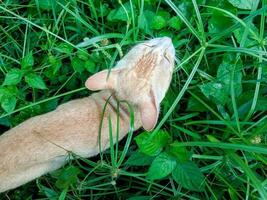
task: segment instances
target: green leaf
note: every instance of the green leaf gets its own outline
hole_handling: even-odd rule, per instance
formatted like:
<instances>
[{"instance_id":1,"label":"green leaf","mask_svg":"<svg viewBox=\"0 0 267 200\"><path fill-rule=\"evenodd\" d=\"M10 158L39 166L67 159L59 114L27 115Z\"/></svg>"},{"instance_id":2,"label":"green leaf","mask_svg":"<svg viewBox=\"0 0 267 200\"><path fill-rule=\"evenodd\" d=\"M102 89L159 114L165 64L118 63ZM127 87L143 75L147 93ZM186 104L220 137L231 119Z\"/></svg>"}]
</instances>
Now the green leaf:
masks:
<instances>
[{"instance_id":1,"label":"green leaf","mask_svg":"<svg viewBox=\"0 0 267 200\"><path fill-rule=\"evenodd\" d=\"M186 111L190 111L205 112L209 110L201 103L191 96L191 98L190 96L188 102L187 106Z\"/></svg>"},{"instance_id":2,"label":"green leaf","mask_svg":"<svg viewBox=\"0 0 267 200\"><path fill-rule=\"evenodd\" d=\"M86 49L82 49L84 50L78 50L77 55L79 59L80 57L80 59L85 61L89 59L89 56Z\"/></svg>"},{"instance_id":3,"label":"green leaf","mask_svg":"<svg viewBox=\"0 0 267 200\"><path fill-rule=\"evenodd\" d=\"M40 89L47 89L46 85L41 76L38 75L34 73L29 73L31 74L27 74L25 77L25 80L28 84L30 87Z\"/></svg>"},{"instance_id":4,"label":"green leaf","mask_svg":"<svg viewBox=\"0 0 267 200\"><path fill-rule=\"evenodd\" d=\"M91 73L95 73L96 69L96 67L95 63L91 60L87 60L84 64L85 69L89 72Z\"/></svg>"},{"instance_id":5,"label":"green leaf","mask_svg":"<svg viewBox=\"0 0 267 200\"><path fill-rule=\"evenodd\" d=\"M188 161L190 158L190 154L187 150L186 147L179 145L179 142L175 141L175 142L169 145L168 153L176 158L178 161L183 162Z\"/></svg>"},{"instance_id":6,"label":"green leaf","mask_svg":"<svg viewBox=\"0 0 267 200\"><path fill-rule=\"evenodd\" d=\"M74 184L76 184L78 175L82 172L77 167L73 166L68 166L68 167L62 170L59 176L57 181L56 182L56 186L61 189L66 189L70 186Z\"/></svg>"},{"instance_id":7,"label":"green leaf","mask_svg":"<svg viewBox=\"0 0 267 200\"><path fill-rule=\"evenodd\" d=\"M61 60L56 58L55 56L51 55L49 57L49 63L50 63L53 70L51 71L53 71L53 75L57 73L62 65L62 64Z\"/></svg>"},{"instance_id":8,"label":"green leaf","mask_svg":"<svg viewBox=\"0 0 267 200\"><path fill-rule=\"evenodd\" d=\"M153 180L160 179L165 177L168 175L175 169L176 165L177 164L175 159L171 156L165 152L163 152L156 157L152 163L148 171L147 178Z\"/></svg>"},{"instance_id":9,"label":"green leaf","mask_svg":"<svg viewBox=\"0 0 267 200\"><path fill-rule=\"evenodd\" d=\"M255 39L253 34L248 30L247 31L247 35L244 36L246 36L245 41L242 45L245 47L252 47L258 45L257 39ZM234 35L236 39L239 44L242 42L243 38L242 39L244 32L245 34L246 28L242 26L242 27L239 28L234 31ZM258 29L257 28L252 22L248 22L247 24L246 22L247 27L253 31L257 34L258 33Z\"/></svg>"},{"instance_id":10,"label":"green leaf","mask_svg":"<svg viewBox=\"0 0 267 200\"><path fill-rule=\"evenodd\" d=\"M18 69L12 69L6 74L5 79L3 85L15 85L19 83L21 81L22 77L22 71Z\"/></svg>"},{"instance_id":11,"label":"green leaf","mask_svg":"<svg viewBox=\"0 0 267 200\"><path fill-rule=\"evenodd\" d=\"M170 18L170 13L164 10L161 10L157 12L157 15L163 17L167 22Z\"/></svg>"},{"instance_id":12,"label":"green leaf","mask_svg":"<svg viewBox=\"0 0 267 200\"><path fill-rule=\"evenodd\" d=\"M151 133L147 132L144 132L139 135L136 138L135 136L135 140L141 152L147 155L152 156L158 155L162 150L165 145L171 140L171 138L168 133L162 130L159 130L151 140L151 141L148 140L150 136Z\"/></svg>"},{"instance_id":13,"label":"green leaf","mask_svg":"<svg viewBox=\"0 0 267 200\"><path fill-rule=\"evenodd\" d=\"M131 166L143 166L150 165L152 162L154 158L155 157L152 157L137 151L138 152L133 153L128 159L125 163Z\"/></svg>"},{"instance_id":14,"label":"green leaf","mask_svg":"<svg viewBox=\"0 0 267 200\"><path fill-rule=\"evenodd\" d=\"M1 107L8 113L12 112L15 109L17 100L15 96L7 95L3 95L1 98Z\"/></svg>"},{"instance_id":15,"label":"green leaf","mask_svg":"<svg viewBox=\"0 0 267 200\"><path fill-rule=\"evenodd\" d=\"M83 60L82 60L76 56L77 57L75 57L71 60L71 64L74 70L75 71L79 73L83 72L85 68L84 69L84 64L85 64Z\"/></svg>"},{"instance_id":16,"label":"green leaf","mask_svg":"<svg viewBox=\"0 0 267 200\"><path fill-rule=\"evenodd\" d=\"M36 0L36 1L38 4L39 8L40 8L44 10L52 10L52 8L55 8L57 4L55 0Z\"/></svg>"},{"instance_id":17,"label":"green leaf","mask_svg":"<svg viewBox=\"0 0 267 200\"><path fill-rule=\"evenodd\" d=\"M61 53L70 54L72 53L73 49L74 48L70 45L66 43L61 43L54 49Z\"/></svg>"},{"instance_id":18,"label":"green leaf","mask_svg":"<svg viewBox=\"0 0 267 200\"><path fill-rule=\"evenodd\" d=\"M140 29L144 30L145 33L150 34L152 33L151 28L151 23L155 15L155 13L149 10L144 10L143 14L142 12L142 17L140 19Z\"/></svg>"},{"instance_id":19,"label":"green leaf","mask_svg":"<svg viewBox=\"0 0 267 200\"><path fill-rule=\"evenodd\" d=\"M151 28L157 30L159 30L167 26L167 22L164 18L164 17L158 15L154 16L154 17L151 24Z\"/></svg>"},{"instance_id":20,"label":"green leaf","mask_svg":"<svg viewBox=\"0 0 267 200\"><path fill-rule=\"evenodd\" d=\"M230 2L233 6L238 8L241 9L251 10L257 2L258 1L252 0L228 0L228 2Z\"/></svg>"},{"instance_id":21,"label":"green leaf","mask_svg":"<svg viewBox=\"0 0 267 200\"><path fill-rule=\"evenodd\" d=\"M34 60L33 55L31 50L27 55L22 58L21 63L21 68L23 69L27 69L25 70L30 69L31 69L34 64Z\"/></svg>"},{"instance_id":22,"label":"green leaf","mask_svg":"<svg viewBox=\"0 0 267 200\"><path fill-rule=\"evenodd\" d=\"M172 17L168 22L169 27L170 27L176 30L180 30L182 25L182 22L179 17L175 16L176 17Z\"/></svg>"},{"instance_id":23,"label":"green leaf","mask_svg":"<svg viewBox=\"0 0 267 200\"><path fill-rule=\"evenodd\" d=\"M128 18L129 17L130 20L131 18L131 6L130 2L128 2L124 4L123 3L124 9L121 5L119 8L112 10L111 11L108 15L107 17L108 21L115 21L115 22L119 20L120 21L128 21ZM134 4L133 6L133 10L136 10ZM127 12L128 13L128 17L127 16Z\"/></svg>"},{"instance_id":24,"label":"green leaf","mask_svg":"<svg viewBox=\"0 0 267 200\"><path fill-rule=\"evenodd\" d=\"M228 92L227 88L225 88L223 84L218 82L209 82L211 83L204 84L201 86L200 87L201 90L204 95L208 98L212 100L214 101L212 102L218 103L224 105L227 101L228 97L227 90Z\"/></svg>"},{"instance_id":25,"label":"green leaf","mask_svg":"<svg viewBox=\"0 0 267 200\"><path fill-rule=\"evenodd\" d=\"M210 10L211 14L211 17L208 22L208 29L210 33L220 33L228 28L234 24L234 20L228 16L225 16L222 12L215 10ZM237 9L232 6L231 4L226 1L216 1L214 2L219 2L213 6L223 8L230 12L234 14L237 12ZM231 31L229 34L232 33Z\"/></svg>"},{"instance_id":26,"label":"green leaf","mask_svg":"<svg viewBox=\"0 0 267 200\"><path fill-rule=\"evenodd\" d=\"M197 166L192 162L186 162L184 163L177 163L177 165L175 169L173 170L172 175L173 179L179 184L185 188L194 191L199 191L199 192L204 190L205 182L205 177Z\"/></svg>"},{"instance_id":27,"label":"green leaf","mask_svg":"<svg viewBox=\"0 0 267 200\"><path fill-rule=\"evenodd\" d=\"M224 57L223 61L220 65L217 72L217 79L214 81L209 83L203 84L200 88L203 94L208 98L212 100L215 104L220 105L225 105L226 102L230 99L231 93L231 81L233 81L234 87L235 96L238 97L242 92L242 73L241 71L242 67L242 63L240 59L238 60L235 59L235 55L226 54ZM232 74L233 72L233 76L232 78Z\"/></svg>"},{"instance_id":28,"label":"green leaf","mask_svg":"<svg viewBox=\"0 0 267 200\"><path fill-rule=\"evenodd\" d=\"M234 73L233 80L232 80L234 85L235 95L235 96L239 96L242 92L242 74L241 70L243 66L241 61L240 58L237 62L235 55L227 54L225 54L224 57L223 61L220 65L217 72L217 78L224 86L228 91L229 96L230 94L230 86L232 77L231 77L233 72ZM234 72L231 71L234 69Z\"/></svg>"}]
</instances>

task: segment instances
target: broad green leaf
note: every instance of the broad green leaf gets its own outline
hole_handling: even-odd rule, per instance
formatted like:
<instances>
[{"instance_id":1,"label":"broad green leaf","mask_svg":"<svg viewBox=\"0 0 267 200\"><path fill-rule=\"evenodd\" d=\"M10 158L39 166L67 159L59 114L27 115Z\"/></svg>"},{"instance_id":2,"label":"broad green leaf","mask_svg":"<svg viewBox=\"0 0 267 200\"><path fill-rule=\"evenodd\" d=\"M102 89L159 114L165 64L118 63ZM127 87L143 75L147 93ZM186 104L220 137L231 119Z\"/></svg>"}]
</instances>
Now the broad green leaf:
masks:
<instances>
[{"instance_id":1,"label":"broad green leaf","mask_svg":"<svg viewBox=\"0 0 267 200\"><path fill-rule=\"evenodd\" d=\"M70 45L66 43L61 43L54 49L61 53L70 54L72 53L73 49L74 48Z\"/></svg>"},{"instance_id":2,"label":"broad green leaf","mask_svg":"<svg viewBox=\"0 0 267 200\"><path fill-rule=\"evenodd\" d=\"M83 60L82 60L76 56L76 57L73 58L71 62L71 64L74 70L75 71L79 73L83 72L85 68L84 69L84 64L85 64Z\"/></svg>"},{"instance_id":3,"label":"broad green leaf","mask_svg":"<svg viewBox=\"0 0 267 200\"><path fill-rule=\"evenodd\" d=\"M170 27L176 30L180 30L182 25L182 22L179 17L175 16L176 17L172 17L168 22L169 27Z\"/></svg>"},{"instance_id":4,"label":"broad green leaf","mask_svg":"<svg viewBox=\"0 0 267 200\"><path fill-rule=\"evenodd\" d=\"M62 170L59 176L57 181L56 182L56 186L61 189L66 189L71 185L75 184L77 182L77 178L78 176L81 172L78 167L72 166L68 166L68 167Z\"/></svg>"},{"instance_id":5,"label":"broad green leaf","mask_svg":"<svg viewBox=\"0 0 267 200\"><path fill-rule=\"evenodd\" d=\"M36 3L41 10L49 11L54 10L52 11L60 12L62 10L62 6L60 5L68 5L66 4L70 1L64 0L35 0L34 2Z\"/></svg>"},{"instance_id":6,"label":"broad green leaf","mask_svg":"<svg viewBox=\"0 0 267 200\"><path fill-rule=\"evenodd\" d=\"M80 59L85 61L89 59L89 56L86 49L82 49L84 50L78 50L77 55L79 59L80 57Z\"/></svg>"},{"instance_id":7,"label":"broad green leaf","mask_svg":"<svg viewBox=\"0 0 267 200\"><path fill-rule=\"evenodd\" d=\"M27 69L25 70L30 69L31 69L34 64L34 60L33 55L31 50L29 53L22 58L21 63L21 68L23 69Z\"/></svg>"},{"instance_id":8,"label":"broad green leaf","mask_svg":"<svg viewBox=\"0 0 267 200\"><path fill-rule=\"evenodd\" d=\"M155 13L149 10L145 10L142 14L142 17L140 19L140 29L144 30L145 33L150 34L152 32L151 29L151 23L155 15Z\"/></svg>"},{"instance_id":9,"label":"broad green leaf","mask_svg":"<svg viewBox=\"0 0 267 200\"><path fill-rule=\"evenodd\" d=\"M203 94L208 98L212 100L216 103L218 103L224 105L226 102L228 98L228 89L224 87L224 85L222 83L218 82L212 82L204 84L200 87L200 88Z\"/></svg>"},{"instance_id":10,"label":"broad green leaf","mask_svg":"<svg viewBox=\"0 0 267 200\"><path fill-rule=\"evenodd\" d=\"M41 76L38 75L34 73L29 73L31 74L27 74L25 77L25 80L28 84L30 87L40 89L47 89L46 85Z\"/></svg>"},{"instance_id":11,"label":"broad green leaf","mask_svg":"<svg viewBox=\"0 0 267 200\"><path fill-rule=\"evenodd\" d=\"M130 2L128 2L124 4L123 3L124 9L121 5L119 8L112 10L111 11L108 15L107 17L108 21L128 21L128 17L130 17L129 18L130 20L132 15L131 12L131 6ZM133 10L136 10L134 4L133 6ZM127 18L127 13L128 15L128 16Z\"/></svg>"},{"instance_id":12,"label":"broad green leaf","mask_svg":"<svg viewBox=\"0 0 267 200\"><path fill-rule=\"evenodd\" d=\"M86 62L85 60L84 66L85 68L88 72L93 73L96 71L96 67L95 63L91 60L87 60Z\"/></svg>"},{"instance_id":13,"label":"broad green leaf","mask_svg":"<svg viewBox=\"0 0 267 200\"><path fill-rule=\"evenodd\" d=\"M167 21L164 19L165 18L159 15L155 15L157 16L154 16L152 22L151 21L151 26L150 26L152 29L159 30L167 26Z\"/></svg>"},{"instance_id":14,"label":"broad green leaf","mask_svg":"<svg viewBox=\"0 0 267 200\"><path fill-rule=\"evenodd\" d=\"M205 177L197 166L197 165L192 162L178 163L180 162L178 162L175 169L173 170L172 175L173 179L179 184L185 188L194 191L202 191L204 190L205 182Z\"/></svg>"},{"instance_id":15,"label":"broad green leaf","mask_svg":"<svg viewBox=\"0 0 267 200\"><path fill-rule=\"evenodd\" d=\"M139 135L136 138L135 136L135 140L138 146L140 151L145 154L150 156L154 156L159 154L162 150L165 145L171 140L171 138L168 133L162 130L159 130L152 139L151 141L148 140L150 136L151 133L147 132L144 132Z\"/></svg>"},{"instance_id":16,"label":"broad green leaf","mask_svg":"<svg viewBox=\"0 0 267 200\"><path fill-rule=\"evenodd\" d=\"M234 88L235 92L235 96L239 96L242 92L242 73L241 71L242 67L242 63L240 59L237 62L235 55L227 54L224 57L223 61L220 65L217 72L217 78L224 86L228 91L229 96L230 94L230 88L232 72L234 74L233 79ZM235 69L234 70L234 71L231 70Z\"/></svg>"},{"instance_id":17,"label":"broad green leaf","mask_svg":"<svg viewBox=\"0 0 267 200\"><path fill-rule=\"evenodd\" d=\"M51 10L56 7L57 3L55 0L36 0L37 3L39 7L40 8L44 10Z\"/></svg>"},{"instance_id":18,"label":"broad green leaf","mask_svg":"<svg viewBox=\"0 0 267 200\"><path fill-rule=\"evenodd\" d=\"M225 30L231 26L235 23L233 19L228 16L224 15L222 12L215 10L210 10L211 14L211 17L208 22L208 29L210 33L220 33ZM226 1L214 1L218 3L213 6L225 9L230 12L234 14L237 12L237 9L232 6L231 4ZM230 35L233 32L229 32Z\"/></svg>"},{"instance_id":19,"label":"broad green leaf","mask_svg":"<svg viewBox=\"0 0 267 200\"><path fill-rule=\"evenodd\" d=\"M189 111L205 112L209 110L201 103L194 98L193 97L189 97L189 98L186 110Z\"/></svg>"},{"instance_id":20,"label":"broad green leaf","mask_svg":"<svg viewBox=\"0 0 267 200\"><path fill-rule=\"evenodd\" d=\"M239 58L239 60L235 60L235 55L226 54L224 57L223 61L219 66L217 73L217 78L215 81L204 84L200 86L200 88L203 94L208 98L212 100L215 104L220 105L225 105L230 98L231 94L231 81L233 81L234 89L235 96L238 97L242 92L242 73L241 71L242 67L242 63Z\"/></svg>"},{"instance_id":21,"label":"broad green leaf","mask_svg":"<svg viewBox=\"0 0 267 200\"><path fill-rule=\"evenodd\" d=\"M252 0L228 0L228 2L229 2L234 6L240 9L242 9L251 10L257 2L258 1Z\"/></svg>"},{"instance_id":22,"label":"broad green leaf","mask_svg":"<svg viewBox=\"0 0 267 200\"><path fill-rule=\"evenodd\" d=\"M1 98L1 107L8 113L12 112L15 109L17 100L15 96L7 95L3 95Z\"/></svg>"},{"instance_id":23,"label":"broad green leaf","mask_svg":"<svg viewBox=\"0 0 267 200\"><path fill-rule=\"evenodd\" d=\"M155 157L152 157L137 151L138 152L133 153L128 159L126 162L126 164L133 166L143 166L150 165L152 162L154 158Z\"/></svg>"},{"instance_id":24,"label":"broad green leaf","mask_svg":"<svg viewBox=\"0 0 267 200\"><path fill-rule=\"evenodd\" d=\"M42 184L38 184L38 186L40 189L45 195L49 200L57 200L59 195L58 192L57 192L54 190L44 186Z\"/></svg>"},{"instance_id":25,"label":"broad green leaf","mask_svg":"<svg viewBox=\"0 0 267 200\"><path fill-rule=\"evenodd\" d=\"M187 150L185 146L177 145L180 143L176 141L175 142L169 145L168 153L176 158L178 161L183 162L188 161L190 158L190 154Z\"/></svg>"},{"instance_id":26,"label":"broad green leaf","mask_svg":"<svg viewBox=\"0 0 267 200\"><path fill-rule=\"evenodd\" d=\"M175 168L176 166L176 160L171 156L165 152L161 153L155 158L150 167L148 171L147 178L154 180L163 178L170 174Z\"/></svg>"},{"instance_id":27,"label":"broad green leaf","mask_svg":"<svg viewBox=\"0 0 267 200\"><path fill-rule=\"evenodd\" d=\"M15 85L19 83L21 81L22 77L22 71L18 69L12 69L6 74L5 79L3 85Z\"/></svg>"},{"instance_id":28,"label":"broad green leaf","mask_svg":"<svg viewBox=\"0 0 267 200\"><path fill-rule=\"evenodd\" d=\"M248 29L247 31L247 35L245 35L245 41L246 42L242 44L245 47L253 47L259 44L258 43L258 42L256 38L254 38L254 36ZM244 37L243 34L244 34L246 29L243 26L239 28L234 31L234 35L238 43L241 44L241 42L243 38L241 37ZM251 22L246 24L248 28L252 30L253 32L257 34L258 32L258 30L256 26Z\"/></svg>"},{"instance_id":29,"label":"broad green leaf","mask_svg":"<svg viewBox=\"0 0 267 200\"><path fill-rule=\"evenodd\" d=\"M62 64L61 60L56 58L55 56L51 55L49 57L49 63L50 63L53 70L52 70L54 75L55 74L59 71L59 70L62 65Z\"/></svg>"},{"instance_id":30,"label":"broad green leaf","mask_svg":"<svg viewBox=\"0 0 267 200\"><path fill-rule=\"evenodd\" d=\"M167 22L170 18L170 13L164 10L161 10L157 12L157 15L163 17Z\"/></svg>"}]
</instances>

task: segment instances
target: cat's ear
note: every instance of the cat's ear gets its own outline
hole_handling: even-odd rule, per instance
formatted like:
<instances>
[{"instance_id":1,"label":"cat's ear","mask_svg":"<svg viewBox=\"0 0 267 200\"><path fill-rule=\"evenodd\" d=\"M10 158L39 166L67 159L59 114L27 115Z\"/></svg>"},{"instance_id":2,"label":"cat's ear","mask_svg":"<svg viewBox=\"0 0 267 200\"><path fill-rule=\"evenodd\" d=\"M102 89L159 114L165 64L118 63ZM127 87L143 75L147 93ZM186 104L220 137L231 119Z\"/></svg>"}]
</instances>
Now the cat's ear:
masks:
<instances>
[{"instance_id":1,"label":"cat's ear","mask_svg":"<svg viewBox=\"0 0 267 200\"><path fill-rule=\"evenodd\" d=\"M156 125L158 119L159 113L159 103L158 103L156 98L152 90L151 91L149 95L149 98L140 105L141 119L143 128L148 131L151 131Z\"/></svg>"},{"instance_id":2,"label":"cat's ear","mask_svg":"<svg viewBox=\"0 0 267 200\"><path fill-rule=\"evenodd\" d=\"M102 71L97 73L88 78L85 84L85 85L89 90L93 90L93 91L97 90L110 89L114 89L115 87L117 75L117 73L115 70L111 70L110 73L108 70L104 70Z\"/></svg>"}]
</instances>

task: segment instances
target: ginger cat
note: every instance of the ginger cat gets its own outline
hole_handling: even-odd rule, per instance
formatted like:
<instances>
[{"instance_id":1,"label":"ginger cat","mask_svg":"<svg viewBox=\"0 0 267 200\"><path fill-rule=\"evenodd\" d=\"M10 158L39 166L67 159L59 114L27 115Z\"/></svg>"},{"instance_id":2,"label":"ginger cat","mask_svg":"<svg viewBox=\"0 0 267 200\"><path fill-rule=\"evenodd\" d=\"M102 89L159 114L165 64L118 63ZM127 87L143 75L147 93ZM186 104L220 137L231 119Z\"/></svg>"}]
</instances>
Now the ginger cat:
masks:
<instances>
[{"instance_id":1,"label":"ginger cat","mask_svg":"<svg viewBox=\"0 0 267 200\"><path fill-rule=\"evenodd\" d=\"M156 124L159 113L159 105L165 95L170 83L174 66L175 49L170 38L165 37L150 40L134 46L124 58L118 62L115 68L113 68L108 77L108 70L102 71L90 77L85 84L88 89L93 90L104 90L87 97L71 101L60 106L54 111L38 116L29 119L0 136L0 193L17 187L53 170L60 168L68 160L68 151L76 154L82 157L90 157L99 153L99 145L98 137L101 119L104 107L107 101L107 106L103 117L103 121L101 133L101 141L102 149L109 148L109 130L108 119L111 117L114 139L116 135L117 105L118 100L126 100L133 106L135 119L134 124L135 131L142 126L147 130L152 130ZM119 116L120 122L119 139L121 139L128 133L130 125L130 117L127 105L121 103L119 109Z\"/></svg>"}]
</instances>

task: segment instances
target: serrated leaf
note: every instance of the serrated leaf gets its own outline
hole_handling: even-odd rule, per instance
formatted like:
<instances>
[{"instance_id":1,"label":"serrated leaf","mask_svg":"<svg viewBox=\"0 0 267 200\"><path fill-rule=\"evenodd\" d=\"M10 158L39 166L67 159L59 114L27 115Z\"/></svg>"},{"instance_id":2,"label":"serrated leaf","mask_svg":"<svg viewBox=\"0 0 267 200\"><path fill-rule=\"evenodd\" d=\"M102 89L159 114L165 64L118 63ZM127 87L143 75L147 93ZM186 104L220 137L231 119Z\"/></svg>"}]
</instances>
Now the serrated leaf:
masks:
<instances>
[{"instance_id":1,"label":"serrated leaf","mask_svg":"<svg viewBox=\"0 0 267 200\"><path fill-rule=\"evenodd\" d=\"M56 12L60 12L62 10L62 6L61 5L65 6L69 3L70 3L69 1L65 0L35 0L36 3L41 10L49 11L52 10Z\"/></svg>"},{"instance_id":2,"label":"serrated leaf","mask_svg":"<svg viewBox=\"0 0 267 200\"><path fill-rule=\"evenodd\" d=\"M177 164L175 159L167 153L166 152L162 152L164 153L161 153L155 158L150 167L148 171L147 178L153 180L160 179L165 177L168 175L175 169L176 165Z\"/></svg>"},{"instance_id":3,"label":"serrated leaf","mask_svg":"<svg viewBox=\"0 0 267 200\"><path fill-rule=\"evenodd\" d=\"M210 10L211 14L211 17L208 22L208 29L210 33L220 33L228 28L234 24L234 23L233 19L228 16L224 15L225 14L221 12L216 10L211 9L213 10ZM223 8L228 11L234 14L237 12L237 9L231 5L231 4L226 1L214 1L215 5L212 6ZM230 31L229 34L231 33Z\"/></svg>"},{"instance_id":4,"label":"serrated leaf","mask_svg":"<svg viewBox=\"0 0 267 200\"><path fill-rule=\"evenodd\" d=\"M145 10L142 14L142 17L140 19L140 29L144 30L145 33L150 34L151 32L151 23L155 15L155 13L149 10Z\"/></svg>"},{"instance_id":5,"label":"serrated leaf","mask_svg":"<svg viewBox=\"0 0 267 200\"><path fill-rule=\"evenodd\" d=\"M1 98L1 107L8 113L12 112L15 109L17 100L15 96L5 95L4 94Z\"/></svg>"},{"instance_id":6,"label":"serrated leaf","mask_svg":"<svg viewBox=\"0 0 267 200\"><path fill-rule=\"evenodd\" d=\"M91 60L87 60L84 64L85 69L89 72L92 73L94 73L96 71L96 67L95 63Z\"/></svg>"},{"instance_id":7,"label":"serrated leaf","mask_svg":"<svg viewBox=\"0 0 267 200\"><path fill-rule=\"evenodd\" d=\"M240 44L242 41L243 43L242 45L244 47L252 47L258 45L257 39L255 39L255 37L248 29L247 31L247 35L245 35L245 38L244 43L243 41L243 34L245 33L246 29L246 28L242 26L234 31L234 35L238 43ZM246 26L250 29L255 33L257 34L258 33L258 29L257 28L252 22L248 22L247 24L246 22Z\"/></svg>"},{"instance_id":8,"label":"serrated leaf","mask_svg":"<svg viewBox=\"0 0 267 200\"><path fill-rule=\"evenodd\" d=\"M229 55L231 54L226 54L224 57L223 62L219 65L217 73L217 78L215 81L204 84L200 86L200 88L203 94L208 98L212 100L215 104L220 105L225 105L226 102L230 99L231 93L231 81L233 81L234 87L235 96L238 97L242 92L242 72L241 74L242 63L240 60L236 62L235 56ZM233 72L233 77L232 75Z\"/></svg>"},{"instance_id":9,"label":"serrated leaf","mask_svg":"<svg viewBox=\"0 0 267 200\"><path fill-rule=\"evenodd\" d=\"M187 150L185 146L181 146L180 147L179 142L175 141L175 142L169 145L168 153L177 159L178 161L183 162L188 161L190 158L190 154Z\"/></svg>"},{"instance_id":10,"label":"serrated leaf","mask_svg":"<svg viewBox=\"0 0 267 200\"><path fill-rule=\"evenodd\" d=\"M139 135L135 138L135 140L138 146L140 151L145 154L150 156L154 156L159 154L162 150L165 145L169 142L171 138L168 133L162 130L161 130L157 132L151 140L149 140L150 134L152 134L148 132L144 132Z\"/></svg>"},{"instance_id":11,"label":"serrated leaf","mask_svg":"<svg viewBox=\"0 0 267 200\"><path fill-rule=\"evenodd\" d=\"M167 21L162 16L156 15L155 17L154 15L152 22L151 21L151 26L150 26L152 29L159 30L167 26Z\"/></svg>"},{"instance_id":12,"label":"serrated leaf","mask_svg":"<svg viewBox=\"0 0 267 200\"><path fill-rule=\"evenodd\" d=\"M70 45L66 43L61 43L55 48L58 52L67 54L71 54L73 50L73 47Z\"/></svg>"},{"instance_id":13,"label":"serrated leaf","mask_svg":"<svg viewBox=\"0 0 267 200\"><path fill-rule=\"evenodd\" d=\"M56 1L52 0L36 0L36 1L38 4L39 8L43 9L44 10L51 10L56 7L57 3Z\"/></svg>"},{"instance_id":14,"label":"serrated leaf","mask_svg":"<svg viewBox=\"0 0 267 200\"><path fill-rule=\"evenodd\" d=\"M82 60L76 56L76 57L73 58L71 62L71 64L74 70L75 71L79 73L83 72L85 68L84 69L84 64L85 64L83 60Z\"/></svg>"},{"instance_id":15,"label":"serrated leaf","mask_svg":"<svg viewBox=\"0 0 267 200\"><path fill-rule=\"evenodd\" d=\"M126 164L133 166L143 166L150 165L152 162L154 158L154 157L149 156L140 152L136 152L134 153L130 156L126 162Z\"/></svg>"},{"instance_id":16,"label":"serrated leaf","mask_svg":"<svg viewBox=\"0 0 267 200\"><path fill-rule=\"evenodd\" d=\"M25 70L30 69L31 69L34 64L34 60L33 55L31 50L29 53L22 58L21 63L21 68L23 69L27 69Z\"/></svg>"},{"instance_id":17,"label":"serrated leaf","mask_svg":"<svg viewBox=\"0 0 267 200\"><path fill-rule=\"evenodd\" d=\"M80 57L80 59L85 61L89 59L89 56L86 49L82 49L84 50L78 50L77 55L79 59Z\"/></svg>"},{"instance_id":18,"label":"serrated leaf","mask_svg":"<svg viewBox=\"0 0 267 200\"><path fill-rule=\"evenodd\" d=\"M227 1L233 5L233 6L238 8L240 9L251 10L257 2L258 1L252 0L229 0Z\"/></svg>"},{"instance_id":19,"label":"serrated leaf","mask_svg":"<svg viewBox=\"0 0 267 200\"><path fill-rule=\"evenodd\" d=\"M107 17L108 21L128 21L128 17L129 17L130 20L131 16L131 6L130 2L126 2L128 3L123 4L123 8L121 5L119 8L111 10ZM133 4L133 10L135 10L135 6ZM128 16L127 15L128 12Z\"/></svg>"},{"instance_id":20,"label":"serrated leaf","mask_svg":"<svg viewBox=\"0 0 267 200\"><path fill-rule=\"evenodd\" d=\"M6 74L5 79L3 85L15 85L19 83L21 81L22 77L22 71L18 69L12 69Z\"/></svg>"},{"instance_id":21,"label":"serrated leaf","mask_svg":"<svg viewBox=\"0 0 267 200\"><path fill-rule=\"evenodd\" d=\"M72 166L70 166L62 170L59 176L57 181L56 182L56 186L61 189L66 189L71 185L75 184L77 182L77 178L78 176L81 172L78 167Z\"/></svg>"},{"instance_id":22,"label":"serrated leaf","mask_svg":"<svg viewBox=\"0 0 267 200\"><path fill-rule=\"evenodd\" d=\"M182 163L178 162L175 169L173 170L172 175L173 179L179 184L185 188L194 191L199 191L199 192L204 190L205 182L205 177L197 166L197 165L192 162L188 162Z\"/></svg>"},{"instance_id":23,"label":"serrated leaf","mask_svg":"<svg viewBox=\"0 0 267 200\"><path fill-rule=\"evenodd\" d=\"M232 77L232 73L234 74L233 78L232 82L233 81L235 91L235 95L238 96L242 93L242 73L241 71L242 67L242 63L240 59L237 61L234 55L229 54L225 54L224 57L223 61L220 65L217 72L217 78L224 86L228 91L229 95L230 93L230 86ZM234 69L234 72L231 71Z\"/></svg>"},{"instance_id":24,"label":"serrated leaf","mask_svg":"<svg viewBox=\"0 0 267 200\"><path fill-rule=\"evenodd\" d=\"M227 88L224 87L222 83L216 82L209 82L211 83L207 83L200 86L200 88L203 94L208 98L212 100L217 103L224 105L227 101L228 97L228 92Z\"/></svg>"},{"instance_id":25,"label":"serrated leaf","mask_svg":"<svg viewBox=\"0 0 267 200\"><path fill-rule=\"evenodd\" d=\"M176 30L180 30L182 25L182 22L180 18L176 16L174 17L172 17L168 22L169 27L170 27Z\"/></svg>"},{"instance_id":26,"label":"serrated leaf","mask_svg":"<svg viewBox=\"0 0 267 200\"><path fill-rule=\"evenodd\" d=\"M51 55L50 55L48 59L49 59L49 63L50 63L53 70L51 71L53 71L53 75L57 73L62 65L62 64L61 60L56 58L55 56Z\"/></svg>"},{"instance_id":27,"label":"serrated leaf","mask_svg":"<svg viewBox=\"0 0 267 200\"><path fill-rule=\"evenodd\" d=\"M27 74L25 77L25 81L27 82L30 87L38 89L47 89L46 85L41 76L38 75L34 73L29 73L31 74Z\"/></svg>"}]
</instances>

